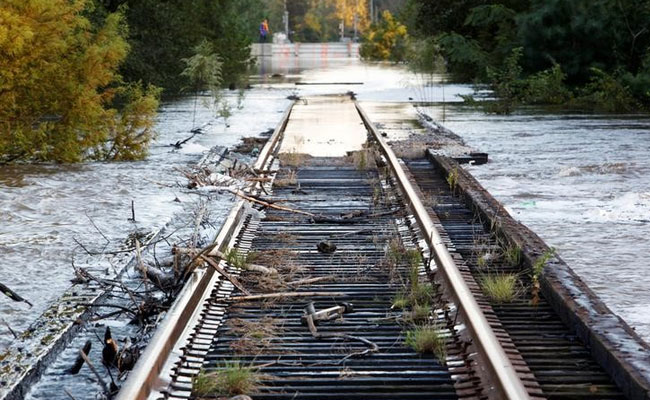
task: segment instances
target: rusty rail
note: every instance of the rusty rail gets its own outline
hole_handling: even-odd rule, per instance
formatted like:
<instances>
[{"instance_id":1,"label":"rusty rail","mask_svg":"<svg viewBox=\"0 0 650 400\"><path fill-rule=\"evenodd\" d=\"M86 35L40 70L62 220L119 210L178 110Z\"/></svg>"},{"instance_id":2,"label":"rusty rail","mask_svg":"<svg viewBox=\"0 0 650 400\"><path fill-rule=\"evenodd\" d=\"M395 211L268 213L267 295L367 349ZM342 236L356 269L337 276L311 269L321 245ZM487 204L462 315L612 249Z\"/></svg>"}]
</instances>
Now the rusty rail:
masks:
<instances>
[{"instance_id":1,"label":"rusty rail","mask_svg":"<svg viewBox=\"0 0 650 400\"><path fill-rule=\"evenodd\" d=\"M495 388L503 399L523 400L531 398L524 385L502 347L457 267L434 224L399 163L397 158L359 104L355 102L358 111L364 123L368 130L378 142L381 150L394 174L399 186L411 208L439 269L442 273L459 308L465 317L465 321L484 360L490 377Z\"/></svg>"},{"instance_id":2,"label":"rusty rail","mask_svg":"<svg viewBox=\"0 0 650 400\"><path fill-rule=\"evenodd\" d=\"M195 270L162 322L117 396L115 400L146 400L155 385L169 355L190 322L197 317L200 310L200 306L208 295L218 277L212 268ZM245 213L245 200L238 200L231 210L214 242L214 250L221 250L228 244L235 234ZM269 167L271 155L278 144L286 125L294 103L292 103L285 112L281 120L259 155L253 169L260 170ZM253 190L263 183L258 182Z\"/></svg>"}]
</instances>

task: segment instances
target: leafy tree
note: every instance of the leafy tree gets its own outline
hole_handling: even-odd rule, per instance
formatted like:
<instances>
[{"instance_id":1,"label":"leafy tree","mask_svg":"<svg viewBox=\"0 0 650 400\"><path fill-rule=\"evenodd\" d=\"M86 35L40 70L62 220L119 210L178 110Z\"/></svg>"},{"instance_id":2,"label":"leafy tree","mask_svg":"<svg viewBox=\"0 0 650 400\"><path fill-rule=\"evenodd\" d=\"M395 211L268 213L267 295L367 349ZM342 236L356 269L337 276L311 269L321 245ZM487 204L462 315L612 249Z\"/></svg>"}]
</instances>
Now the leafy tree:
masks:
<instances>
[{"instance_id":1,"label":"leafy tree","mask_svg":"<svg viewBox=\"0 0 650 400\"><path fill-rule=\"evenodd\" d=\"M504 61L503 65L499 69L487 67L487 73L491 88L496 98L495 103L488 103L489 111L501 114L509 114L521 101L520 97L521 89L520 90L522 69L519 64L523 49L521 48L514 48L511 53Z\"/></svg>"},{"instance_id":2,"label":"leafy tree","mask_svg":"<svg viewBox=\"0 0 650 400\"><path fill-rule=\"evenodd\" d=\"M621 81L618 76L612 75L593 67L592 72L592 77L589 83L582 88L580 97L576 100L579 105L589 107L599 111L609 112L632 111L640 108L641 106L631 94L628 88Z\"/></svg>"},{"instance_id":3,"label":"leafy tree","mask_svg":"<svg viewBox=\"0 0 650 400\"><path fill-rule=\"evenodd\" d=\"M406 26L402 24L394 18L390 11L387 10L382 13L382 18L380 22L371 26L369 31L365 37L360 52L363 58L375 60L387 60L396 62L403 61L406 59L409 38L407 32Z\"/></svg>"},{"instance_id":4,"label":"leafy tree","mask_svg":"<svg viewBox=\"0 0 650 400\"><path fill-rule=\"evenodd\" d=\"M523 91L517 96L520 101L528 103L554 103L572 101L574 89L585 89L590 95L583 90L578 90L580 99L590 98L590 104L601 103L600 109L630 109L623 104L631 104L626 93L645 103L650 103L650 4L650 0L528 0L524 1L506 0L439 0L434 2L425 0L409 0L405 15L416 35L435 39L440 47L453 77L457 80L487 82L495 86L495 79L503 84L502 77L497 77L494 71L502 71L511 61L512 49L523 48L519 64L522 70L520 82L513 87ZM605 86L618 94L612 96L598 95ZM603 107L602 103L609 101L611 107Z\"/></svg>"},{"instance_id":5,"label":"leafy tree","mask_svg":"<svg viewBox=\"0 0 650 400\"><path fill-rule=\"evenodd\" d=\"M153 0L130 0L124 2L126 6L125 14L130 30L128 40L132 49L121 69L124 78L129 81L142 81L146 84L150 84L164 88L164 96L173 96L179 94L188 84L188 80L180 74L184 67L182 59L191 56L192 50L202 39L202 30L198 20L200 2L172 0L165 1Z\"/></svg>"},{"instance_id":6,"label":"leafy tree","mask_svg":"<svg viewBox=\"0 0 650 400\"><path fill-rule=\"evenodd\" d=\"M367 1L353 0L335 0L336 14L337 19L344 22L344 24L348 31L352 28L356 20L358 32L365 31L369 25L368 3Z\"/></svg>"},{"instance_id":7,"label":"leafy tree","mask_svg":"<svg viewBox=\"0 0 650 400\"><path fill-rule=\"evenodd\" d=\"M616 65L617 44L621 33L621 27L611 19L614 0L535 0L530 12L521 16L519 20L521 35L524 47L525 64L528 69L535 70L545 69L556 63L560 64L567 74L570 83L583 83L589 79L591 68L610 69Z\"/></svg>"},{"instance_id":8,"label":"leafy tree","mask_svg":"<svg viewBox=\"0 0 650 400\"><path fill-rule=\"evenodd\" d=\"M290 27L292 31L291 40L299 42L322 42L339 40L339 22L344 21L347 36L349 36L353 30L354 23L356 15L358 32L361 36L368 27L370 19L367 0L286 0L287 7L290 17ZM265 0L269 14L278 16L281 21L281 14L276 0ZM271 25L275 25L276 21L271 21Z\"/></svg>"},{"instance_id":9,"label":"leafy tree","mask_svg":"<svg viewBox=\"0 0 650 400\"><path fill-rule=\"evenodd\" d=\"M573 97L571 91L565 86L566 75L562 70L560 65L556 64L550 68L532 75L527 78L525 82L525 87L523 90L523 102L527 104L536 104L555 105L564 104L570 101Z\"/></svg>"},{"instance_id":10,"label":"leafy tree","mask_svg":"<svg viewBox=\"0 0 650 400\"><path fill-rule=\"evenodd\" d=\"M151 136L150 128L157 105L155 88L126 88L121 86L118 68L129 50L122 13L109 13L100 26L94 28L84 14L90 4L87 0L5 0L0 6L0 112L0 157L5 161L20 159L53 160L63 162L79 161L89 156L100 156L108 143L136 141L145 148ZM116 144L110 155L110 159L132 158L143 154L144 150L127 151L124 146ZM122 113L114 107L113 101L117 93L129 93Z\"/></svg>"},{"instance_id":11,"label":"leafy tree","mask_svg":"<svg viewBox=\"0 0 650 400\"><path fill-rule=\"evenodd\" d=\"M439 42L447 59L450 66L450 71L456 80L464 81L468 81L480 76L483 77L485 73L487 64L488 56L485 50L481 47L479 42L473 39L469 39L459 34L453 32L451 33L443 34L439 36Z\"/></svg>"},{"instance_id":12,"label":"leafy tree","mask_svg":"<svg viewBox=\"0 0 650 400\"><path fill-rule=\"evenodd\" d=\"M220 101L219 91L222 80L222 68L223 64L218 56L214 51L212 45L205 39L202 43L195 47L195 54L191 57L181 60L187 65L181 74L189 79L194 90L195 94L192 129L194 129L198 97L199 90L206 89L212 90L214 102Z\"/></svg>"},{"instance_id":13,"label":"leafy tree","mask_svg":"<svg viewBox=\"0 0 650 400\"><path fill-rule=\"evenodd\" d=\"M127 81L141 81L164 88L164 96L174 96L180 94L190 85L187 76L181 74L185 67L182 59L191 57L193 49L205 39L211 42L223 63L223 84L227 86L243 86L251 63L250 54L250 43L258 36L258 25L265 11L258 0L165 0L95 0L97 5L91 16L92 20L118 9L122 10L130 27L128 41L132 49L120 71Z\"/></svg>"}]
</instances>

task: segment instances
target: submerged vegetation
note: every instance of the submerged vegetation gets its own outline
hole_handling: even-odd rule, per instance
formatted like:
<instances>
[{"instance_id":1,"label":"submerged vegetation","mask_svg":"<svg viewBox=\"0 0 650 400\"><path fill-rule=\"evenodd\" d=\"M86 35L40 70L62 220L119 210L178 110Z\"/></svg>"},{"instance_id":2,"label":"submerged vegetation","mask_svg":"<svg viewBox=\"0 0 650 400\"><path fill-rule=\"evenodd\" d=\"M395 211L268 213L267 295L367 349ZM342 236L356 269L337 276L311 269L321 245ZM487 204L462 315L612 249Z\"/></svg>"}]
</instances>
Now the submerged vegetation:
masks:
<instances>
[{"instance_id":1,"label":"submerged vegetation","mask_svg":"<svg viewBox=\"0 0 650 400\"><path fill-rule=\"evenodd\" d=\"M74 162L89 160L136 160L146 156L149 144L154 136L154 120L161 95L175 95L188 88L192 91L209 88L211 82L200 82L191 72L196 55L208 48L220 75L218 86L243 87L250 63L250 44L262 13L255 0L198 1L190 3L179 0L161 2L150 0L139 1L125 0L7 0L0 4L0 132L0 164L15 161L41 161Z\"/></svg>"},{"instance_id":2,"label":"submerged vegetation","mask_svg":"<svg viewBox=\"0 0 650 400\"><path fill-rule=\"evenodd\" d=\"M0 94L0 163L23 159L74 162L90 158L117 160L134 159L146 154L147 146L153 134L152 129L159 91L155 87L138 84L124 84L119 73L119 68L129 52L124 14L120 12L111 13L93 25L85 14L91 3L86 0L69 1L65 0L8 0L0 6Z\"/></svg>"}]
</instances>

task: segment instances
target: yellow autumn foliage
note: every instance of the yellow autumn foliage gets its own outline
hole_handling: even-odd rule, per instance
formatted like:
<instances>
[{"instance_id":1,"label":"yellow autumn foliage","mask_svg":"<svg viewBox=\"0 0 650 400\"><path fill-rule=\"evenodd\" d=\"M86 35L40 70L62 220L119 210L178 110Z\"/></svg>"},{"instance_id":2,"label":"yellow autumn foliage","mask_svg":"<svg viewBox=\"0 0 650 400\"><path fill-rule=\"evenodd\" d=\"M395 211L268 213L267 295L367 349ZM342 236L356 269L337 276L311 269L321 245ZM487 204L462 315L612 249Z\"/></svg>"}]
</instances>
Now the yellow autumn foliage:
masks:
<instances>
[{"instance_id":1,"label":"yellow autumn foliage","mask_svg":"<svg viewBox=\"0 0 650 400\"><path fill-rule=\"evenodd\" d=\"M335 1L337 18L344 21L346 27L352 27L355 19L355 14L357 17L357 28L359 32L365 31L369 25L369 17L368 2L365 0L328 0L331 1Z\"/></svg>"},{"instance_id":2,"label":"yellow autumn foliage","mask_svg":"<svg viewBox=\"0 0 650 400\"><path fill-rule=\"evenodd\" d=\"M3 0L0 4L0 161L19 159L73 162L110 153L112 159L132 158L144 154L142 150L124 151L123 145L115 146L115 140L147 146L148 141L142 142L134 138L144 139L151 136L151 123L157 107L157 91L151 88L143 89L135 85L124 87L117 70L130 49L126 41L126 28L121 13L109 14L101 27L93 27L83 13L91 4L91 0ZM126 103L124 115L111 106L116 93L122 93L122 97L137 102L134 104ZM124 135L131 135L134 140L125 140ZM135 118L133 111L143 112ZM125 118L132 122L125 126Z\"/></svg>"},{"instance_id":3,"label":"yellow autumn foliage","mask_svg":"<svg viewBox=\"0 0 650 400\"><path fill-rule=\"evenodd\" d=\"M393 15L387 10L385 10L380 21L370 27L364 38L360 51L362 58L372 60L392 61L397 62L405 61L409 43L409 38L406 26L395 19Z\"/></svg>"}]
</instances>

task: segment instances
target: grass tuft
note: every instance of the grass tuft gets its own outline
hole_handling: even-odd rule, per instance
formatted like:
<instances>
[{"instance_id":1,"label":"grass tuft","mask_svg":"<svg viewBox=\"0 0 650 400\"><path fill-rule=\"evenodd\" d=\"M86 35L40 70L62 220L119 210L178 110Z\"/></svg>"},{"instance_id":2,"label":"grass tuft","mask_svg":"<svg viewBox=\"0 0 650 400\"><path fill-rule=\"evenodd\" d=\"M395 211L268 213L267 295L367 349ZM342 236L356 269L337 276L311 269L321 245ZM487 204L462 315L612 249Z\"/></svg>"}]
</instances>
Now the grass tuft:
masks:
<instances>
[{"instance_id":1,"label":"grass tuft","mask_svg":"<svg viewBox=\"0 0 650 400\"><path fill-rule=\"evenodd\" d=\"M295 170L290 170L286 176L280 177L275 179L273 185L278 188L282 187L295 186L298 182L297 174Z\"/></svg>"},{"instance_id":2,"label":"grass tuft","mask_svg":"<svg viewBox=\"0 0 650 400\"><path fill-rule=\"evenodd\" d=\"M484 294L491 300L498 303L506 303L511 302L517 297L517 284L518 280L516 274L494 274L492 275L486 275L480 278L480 285Z\"/></svg>"},{"instance_id":3,"label":"grass tuft","mask_svg":"<svg viewBox=\"0 0 650 400\"><path fill-rule=\"evenodd\" d=\"M417 304L413 306L409 316L410 320L414 322L424 322L428 321L431 315L432 311L432 307L427 303L423 304Z\"/></svg>"},{"instance_id":4,"label":"grass tuft","mask_svg":"<svg viewBox=\"0 0 650 400\"><path fill-rule=\"evenodd\" d=\"M516 267L520 265L522 260L522 249L516 245L512 245L507 247L504 251L504 257L506 262L510 265Z\"/></svg>"},{"instance_id":5,"label":"grass tuft","mask_svg":"<svg viewBox=\"0 0 650 400\"><path fill-rule=\"evenodd\" d=\"M409 298L410 302L413 306L420 304L432 304L436 293L434 286L430 283L418 283L411 285L411 290Z\"/></svg>"},{"instance_id":6,"label":"grass tuft","mask_svg":"<svg viewBox=\"0 0 650 400\"><path fill-rule=\"evenodd\" d=\"M236 248L229 248L225 253L225 261L235 268L246 269L247 261L247 257L239 252Z\"/></svg>"},{"instance_id":7,"label":"grass tuft","mask_svg":"<svg viewBox=\"0 0 650 400\"><path fill-rule=\"evenodd\" d=\"M217 390L217 384L215 378L212 374L208 374L203 370L201 370L198 375L193 378L192 392L197 396L202 397L214 392Z\"/></svg>"},{"instance_id":8,"label":"grass tuft","mask_svg":"<svg viewBox=\"0 0 650 400\"><path fill-rule=\"evenodd\" d=\"M228 362L216 372L208 374L202 371L193 380L193 393L199 397L209 395L228 396L232 396L244 394L249 394L257 390L261 376L253 368L244 366L238 361Z\"/></svg>"},{"instance_id":9,"label":"grass tuft","mask_svg":"<svg viewBox=\"0 0 650 400\"><path fill-rule=\"evenodd\" d=\"M452 192L455 192L456 187L458 183L459 174L457 169L453 170L455 171L451 171L447 174L446 180Z\"/></svg>"},{"instance_id":10,"label":"grass tuft","mask_svg":"<svg viewBox=\"0 0 650 400\"><path fill-rule=\"evenodd\" d=\"M357 169L361 171L364 171L376 169L375 156L373 150L367 148L365 149L353 152L352 157L354 163Z\"/></svg>"},{"instance_id":11,"label":"grass tuft","mask_svg":"<svg viewBox=\"0 0 650 400\"><path fill-rule=\"evenodd\" d=\"M410 301L408 296L403 292L398 292L395 296L392 301L392 308L395 309L403 309L407 308L410 304Z\"/></svg>"},{"instance_id":12,"label":"grass tuft","mask_svg":"<svg viewBox=\"0 0 650 400\"><path fill-rule=\"evenodd\" d=\"M551 248L542 254L535 262L532 268L533 279L537 279L541 274L546 264L555 254L555 248Z\"/></svg>"},{"instance_id":13,"label":"grass tuft","mask_svg":"<svg viewBox=\"0 0 650 400\"><path fill-rule=\"evenodd\" d=\"M418 326L413 329L406 332L406 337L405 344L410 347L419 354L434 354L442 364L445 362L446 353L445 348L445 341L439 329L435 325L427 324L428 325Z\"/></svg>"},{"instance_id":14,"label":"grass tuft","mask_svg":"<svg viewBox=\"0 0 650 400\"><path fill-rule=\"evenodd\" d=\"M284 166L296 168L304 165L310 157L309 155L302 153L291 152L287 153L279 153L278 157L282 166Z\"/></svg>"}]
</instances>

